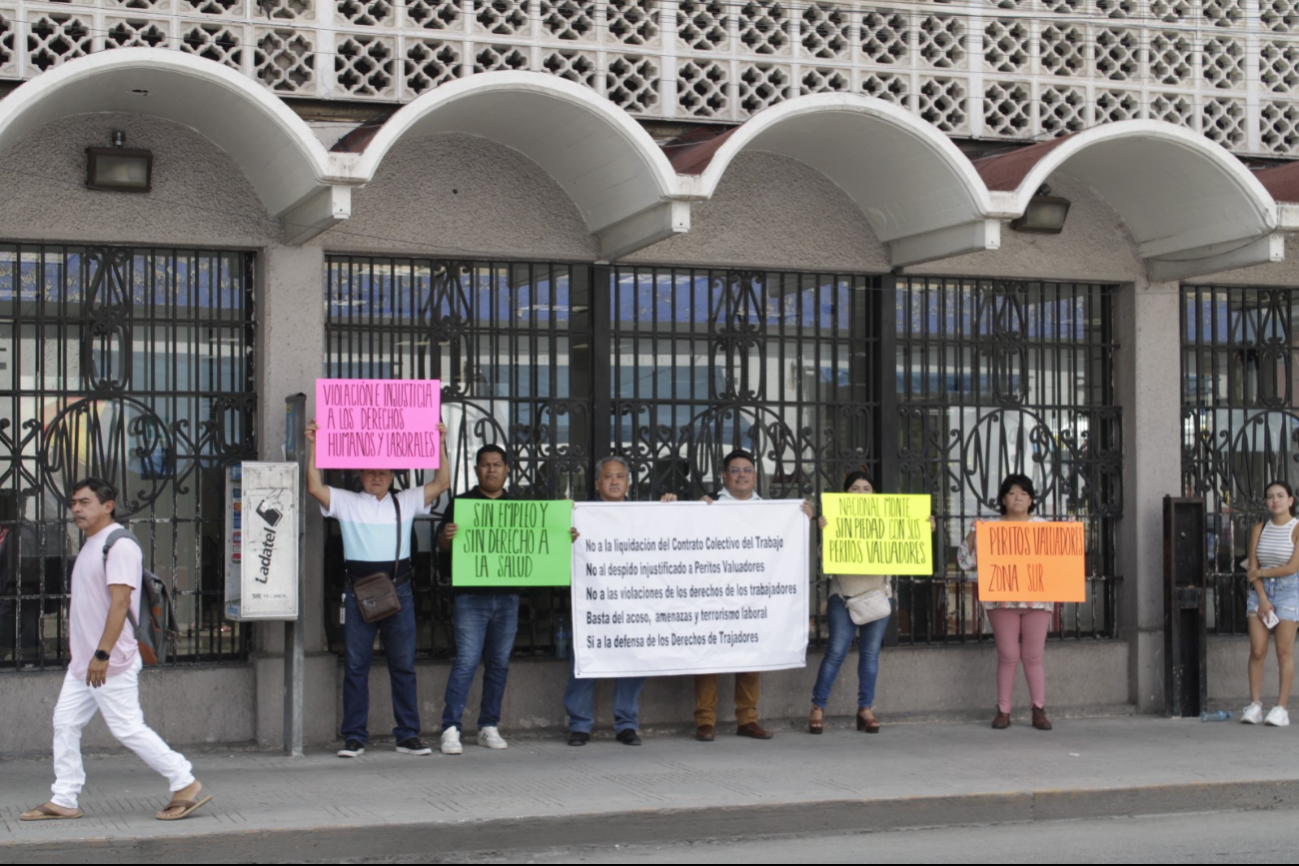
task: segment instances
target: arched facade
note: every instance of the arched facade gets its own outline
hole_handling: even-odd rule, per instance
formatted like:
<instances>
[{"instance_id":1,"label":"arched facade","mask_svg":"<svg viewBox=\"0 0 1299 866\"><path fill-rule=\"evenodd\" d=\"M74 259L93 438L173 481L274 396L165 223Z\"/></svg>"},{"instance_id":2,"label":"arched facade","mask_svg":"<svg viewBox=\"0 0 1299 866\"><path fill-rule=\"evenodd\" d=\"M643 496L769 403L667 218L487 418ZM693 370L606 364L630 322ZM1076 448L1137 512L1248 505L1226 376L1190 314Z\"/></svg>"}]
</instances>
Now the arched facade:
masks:
<instances>
[{"instance_id":1,"label":"arched facade","mask_svg":"<svg viewBox=\"0 0 1299 866\"><path fill-rule=\"evenodd\" d=\"M0 168L30 176L0 193L0 201L17 206L0 231L0 261L57 261L60 276L84 267L82 250L180 248L195 262L214 252L243 265L244 307L202 351L235 344L255 362L246 384L256 425L243 445L264 459L278 459L285 432L283 402L332 365L389 376L444 375L452 403L528 452L529 483L561 471L568 485L555 495L581 495L586 462L614 443L648 476L697 482L717 461L689 462L736 431L729 418L760 418L765 454L796 453L780 485L826 484L851 461L900 462L942 495L965 484L964 502L944 515L946 533L983 506L987 487L957 472L971 447L1031 431L1059 474L1087 475L1078 497L1114 482L1090 514L1106 532L1121 524L1111 574L1156 574L1158 502L1178 478L1178 279L1218 274L1244 285L1264 270L1272 284L1299 284L1295 263L1280 261L1279 233L1299 229L1283 168L1257 176L1216 144L1156 121L1118 123L979 160L918 116L871 97L830 93L792 98L706 140L643 124L590 89L540 72L488 72L438 85L381 121L334 143L340 126L307 123L275 96L215 63L177 52L127 48L73 60L20 86L0 103ZM1149 679L1154 590L1129 576L1116 614L1084 649L1092 675L1073 692L1080 704L1120 704ZM79 154L112 127L155 150L162 179L184 202L80 190ZM278 714L258 699L254 674L270 677L267 659L210 673L203 689L242 695L257 721L212 714L202 738L275 740ZM967 675L980 664L973 642L941 665L899 650L895 670L936 678L949 703L909 709L967 711L979 698ZM316 740L333 734L337 666L320 616L303 622L310 660ZM1076 207L1061 236L1019 234L1007 228L1046 180ZM905 602L939 631L949 610L922 586ZM309 582L303 610L327 611L330 601L321 582ZM181 290L147 291L148 274L130 285L152 304ZM139 254L155 273L176 280L169 258ZM324 550L310 550L307 571L325 572ZM48 327L81 326L71 292L71 313ZM187 326L198 335L212 311L204 307ZM665 683L653 706L679 706ZM792 673L771 694L803 688ZM0 675L0 703L15 689ZM207 206L221 217L190 218ZM325 532L314 513L308 531Z\"/></svg>"}]
</instances>

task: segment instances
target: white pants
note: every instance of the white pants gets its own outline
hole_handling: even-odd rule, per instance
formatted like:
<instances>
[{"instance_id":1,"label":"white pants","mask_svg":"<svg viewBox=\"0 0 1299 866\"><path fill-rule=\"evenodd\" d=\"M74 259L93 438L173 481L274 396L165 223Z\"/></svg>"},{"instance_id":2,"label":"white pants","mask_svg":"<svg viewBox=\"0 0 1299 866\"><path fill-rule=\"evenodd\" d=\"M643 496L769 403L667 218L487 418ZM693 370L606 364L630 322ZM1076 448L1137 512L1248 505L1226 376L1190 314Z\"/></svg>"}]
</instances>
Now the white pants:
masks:
<instances>
[{"instance_id":1,"label":"white pants","mask_svg":"<svg viewBox=\"0 0 1299 866\"><path fill-rule=\"evenodd\" d=\"M167 778L172 793L183 789L195 781L190 763L180 754L174 751L145 723L139 700L138 677L142 665L138 658L130 670L107 678L105 684L95 690L69 672L65 678L53 718L54 733L53 746L55 780L51 801L62 808L77 809L79 795L86 781L80 747L82 730L97 712L101 713L110 731L118 741L133 751L153 769Z\"/></svg>"}]
</instances>

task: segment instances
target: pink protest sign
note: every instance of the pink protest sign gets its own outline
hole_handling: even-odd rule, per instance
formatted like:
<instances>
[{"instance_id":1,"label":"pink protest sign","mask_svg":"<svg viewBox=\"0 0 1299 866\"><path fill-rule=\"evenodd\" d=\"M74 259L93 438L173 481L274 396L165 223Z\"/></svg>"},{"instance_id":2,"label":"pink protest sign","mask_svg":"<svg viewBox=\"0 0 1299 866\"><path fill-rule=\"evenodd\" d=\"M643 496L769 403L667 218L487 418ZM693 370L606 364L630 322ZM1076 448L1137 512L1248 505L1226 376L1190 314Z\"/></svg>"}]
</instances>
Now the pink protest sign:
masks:
<instances>
[{"instance_id":1,"label":"pink protest sign","mask_svg":"<svg viewBox=\"0 0 1299 866\"><path fill-rule=\"evenodd\" d=\"M440 381L429 380L317 379L315 420L319 426L316 439L317 468L388 469L415 469L438 468L440 448L437 426L440 414Z\"/></svg>"}]
</instances>

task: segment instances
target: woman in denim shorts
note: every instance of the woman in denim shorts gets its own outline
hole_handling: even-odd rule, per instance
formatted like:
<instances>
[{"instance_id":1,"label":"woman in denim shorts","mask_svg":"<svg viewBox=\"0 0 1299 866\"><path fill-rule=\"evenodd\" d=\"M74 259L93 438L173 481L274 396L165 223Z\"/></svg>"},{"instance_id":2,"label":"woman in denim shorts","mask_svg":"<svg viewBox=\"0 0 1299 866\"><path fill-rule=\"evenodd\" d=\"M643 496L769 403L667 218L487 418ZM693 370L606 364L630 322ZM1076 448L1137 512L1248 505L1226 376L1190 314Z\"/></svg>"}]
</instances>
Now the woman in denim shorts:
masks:
<instances>
[{"instance_id":1,"label":"woman in denim shorts","mask_svg":"<svg viewBox=\"0 0 1299 866\"><path fill-rule=\"evenodd\" d=\"M1251 702L1241 715L1244 724L1289 725L1287 705L1294 672L1293 649L1299 622L1299 519L1294 518L1295 498L1290 485L1284 481L1272 481L1265 490L1265 500L1271 519L1254 526L1251 534L1247 577L1250 586L1247 609L1251 648L1248 667ZM1263 672L1269 636L1275 630L1276 653L1280 677L1277 705L1263 718L1261 700ZM1268 628L1272 613L1276 618L1275 626Z\"/></svg>"}]
</instances>

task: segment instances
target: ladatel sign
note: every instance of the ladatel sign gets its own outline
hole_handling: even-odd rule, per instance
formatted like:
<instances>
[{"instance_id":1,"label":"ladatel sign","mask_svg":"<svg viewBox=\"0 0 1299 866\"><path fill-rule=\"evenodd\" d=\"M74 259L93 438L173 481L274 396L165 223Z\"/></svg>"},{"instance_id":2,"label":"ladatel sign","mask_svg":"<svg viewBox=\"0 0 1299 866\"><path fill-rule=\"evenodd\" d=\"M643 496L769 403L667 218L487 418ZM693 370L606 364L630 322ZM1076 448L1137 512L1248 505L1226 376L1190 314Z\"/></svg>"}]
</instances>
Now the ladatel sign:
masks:
<instances>
[{"instance_id":1,"label":"ladatel sign","mask_svg":"<svg viewBox=\"0 0 1299 866\"><path fill-rule=\"evenodd\" d=\"M232 467L227 482L227 546L226 619L238 621L265 620L296 620L298 616L298 464L290 462L244 462L238 467Z\"/></svg>"}]
</instances>

